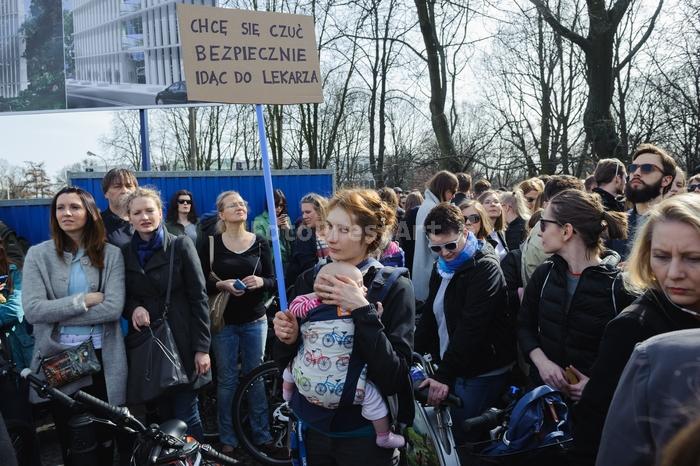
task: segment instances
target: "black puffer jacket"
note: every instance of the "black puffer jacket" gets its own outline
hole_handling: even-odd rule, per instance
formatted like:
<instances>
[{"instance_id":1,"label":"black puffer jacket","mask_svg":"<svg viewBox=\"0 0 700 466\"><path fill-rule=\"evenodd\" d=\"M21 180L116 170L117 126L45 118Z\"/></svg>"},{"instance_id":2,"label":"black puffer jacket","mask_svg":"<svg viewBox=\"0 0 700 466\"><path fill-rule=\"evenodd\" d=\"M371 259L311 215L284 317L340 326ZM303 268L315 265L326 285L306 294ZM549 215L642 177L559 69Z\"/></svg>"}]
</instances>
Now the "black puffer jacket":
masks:
<instances>
[{"instance_id":1,"label":"black puffer jacket","mask_svg":"<svg viewBox=\"0 0 700 466\"><path fill-rule=\"evenodd\" d=\"M485 244L481 250L458 270L450 281L446 289L444 299L444 309L449 337L449 344L434 379L452 386L456 377L470 378L508 365L515 361L515 332L507 312L506 297L506 283L500 267L498 258L490 245ZM416 329L415 344L416 351L421 353L428 352L439 361L440 347L437 322L433 310L433 304L442 280L434 266L429 285L429 296L423 307L422 317Z\"/></svg>"},{"instance_id":2,"label":"black puffer jacket","mask_svg":"<svg viewBox=\"0 0 700 466\"><path fill-rule=\"evenodd\" d=\"M625 291L620 270L616 267L620 257L616 254L600 265L586 268L581 275L569 307L567 309L567 279L568 263L560 256L555 254L536 269L526 287L518 318L518 339L522 352L528 360L531 351L539 347L549 359L561 367L572 365L585 374L590 374L590 369L597 357L600 344L606 324L632 302L633 297ZM535 368L531 373L535 383L540 383L538 372Z\"/></svg>"}]
</instances>

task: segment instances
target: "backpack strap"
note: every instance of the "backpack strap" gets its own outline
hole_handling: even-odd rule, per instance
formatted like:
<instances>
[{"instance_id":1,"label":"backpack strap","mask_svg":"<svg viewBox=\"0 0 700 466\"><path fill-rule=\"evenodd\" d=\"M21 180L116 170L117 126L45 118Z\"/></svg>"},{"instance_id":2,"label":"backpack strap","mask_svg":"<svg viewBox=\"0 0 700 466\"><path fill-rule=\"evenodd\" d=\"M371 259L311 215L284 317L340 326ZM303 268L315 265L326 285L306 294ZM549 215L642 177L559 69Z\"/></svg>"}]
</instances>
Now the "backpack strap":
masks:
<instances>
[{"instance_id":1,"label":"backpack strap","mask_svg":"<svg viewBox=\"0 0 700 466\"><path fill-rule=\"evenodd\" d=\"M378 269L370 285L367 295L370 302L374 303L379 302L383 302L396 281L402 276L408 276L408 269L404 267L399 267L385 266Z\"/></svg>"}]
</instances>

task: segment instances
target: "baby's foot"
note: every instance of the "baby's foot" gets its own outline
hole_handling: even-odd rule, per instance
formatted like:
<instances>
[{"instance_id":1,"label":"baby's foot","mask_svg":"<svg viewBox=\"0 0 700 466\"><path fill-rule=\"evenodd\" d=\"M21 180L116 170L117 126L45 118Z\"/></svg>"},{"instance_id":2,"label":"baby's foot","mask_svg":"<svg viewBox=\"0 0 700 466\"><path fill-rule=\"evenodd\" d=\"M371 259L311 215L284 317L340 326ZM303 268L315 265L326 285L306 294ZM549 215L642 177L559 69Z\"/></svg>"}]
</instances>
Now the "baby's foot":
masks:
<instances>
[{"instance_id":1,"label":"baby's foot","mask_svg":"<svg viewBox=\"0 0 700 466\"><path fill-rule=\"evenodd\" d=\"M376 443L378 447L385 448L402 448L405 444L405 438L401 435L395 434L390 431L383 433L378 433L376 439Z\"/></svg>"}]
</instances>

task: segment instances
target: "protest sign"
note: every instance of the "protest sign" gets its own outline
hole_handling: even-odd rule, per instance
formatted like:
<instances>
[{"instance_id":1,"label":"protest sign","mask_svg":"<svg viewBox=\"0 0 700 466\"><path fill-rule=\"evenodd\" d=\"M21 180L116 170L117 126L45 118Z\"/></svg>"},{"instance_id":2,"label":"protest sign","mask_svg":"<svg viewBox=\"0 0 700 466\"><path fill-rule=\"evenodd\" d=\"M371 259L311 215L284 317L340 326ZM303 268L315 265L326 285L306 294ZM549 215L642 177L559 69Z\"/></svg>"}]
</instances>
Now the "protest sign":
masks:
<instances>
[{"instance_id":1,"label":"protest sign","mask_svg":"<svg viewBox=\"0 0 700 466\"><path fill-rule=\"evenodd\" d=\"M182 57L184 64L189 100L232 103L275 104L313 103L323 101L318 52L316 46L313 18L309 16L178 4L178 16Z\"/></svg>"}]
</instances>

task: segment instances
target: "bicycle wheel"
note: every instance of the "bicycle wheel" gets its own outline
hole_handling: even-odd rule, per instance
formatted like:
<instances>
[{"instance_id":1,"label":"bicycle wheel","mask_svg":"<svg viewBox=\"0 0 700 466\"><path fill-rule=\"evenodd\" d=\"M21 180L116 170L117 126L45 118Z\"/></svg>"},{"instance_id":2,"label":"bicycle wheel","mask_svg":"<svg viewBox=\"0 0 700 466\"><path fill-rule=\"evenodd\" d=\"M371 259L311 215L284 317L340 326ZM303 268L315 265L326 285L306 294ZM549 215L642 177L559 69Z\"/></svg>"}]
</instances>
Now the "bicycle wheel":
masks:
<instances>
[{"instance_id":1,"label":"bicycle wheel","mask_svg":"<svg viewBox=\"0 0 700 466\"><path fill-rule=\"evenodd\" d=\"M263 364L246 375L240 382L233 399L233 426L242 447L254 460L266 465L291 465L291 458L288 448L289 407L282 397L282 381L281 374L276 363L271 361ZM250 407L248 401L249 394L262 388L264 391L266 402L267 419L275 453L270 453L268 448L263 449L254 443Z\"/></svg>"}]
</instances>

